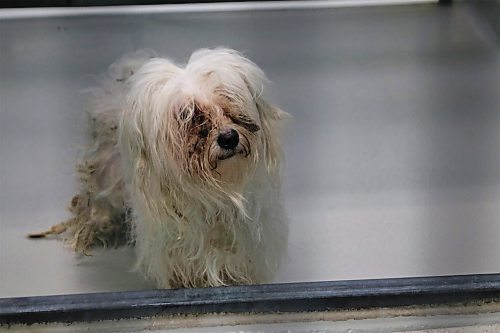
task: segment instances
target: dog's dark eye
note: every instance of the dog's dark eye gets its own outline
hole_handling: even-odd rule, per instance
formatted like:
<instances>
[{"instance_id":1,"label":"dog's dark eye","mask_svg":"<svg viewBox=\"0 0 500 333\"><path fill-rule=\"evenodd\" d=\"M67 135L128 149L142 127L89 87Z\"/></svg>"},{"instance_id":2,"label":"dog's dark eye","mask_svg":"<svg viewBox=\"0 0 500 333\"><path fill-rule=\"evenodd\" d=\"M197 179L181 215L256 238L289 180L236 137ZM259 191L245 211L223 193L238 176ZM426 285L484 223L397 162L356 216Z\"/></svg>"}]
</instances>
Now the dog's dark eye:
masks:
<instances>
[{"instance_id":1,"label":"dog's dark eye","mask_svg":"<svg viewBox=\"0 0 500 333\"><path fill-rule=\"evenodd\" d=\"M199 135L201 138L205 138L207 137L209 133L209 129L206 127L204 127L200 130Z\"/></svg>"},{"instance_id":2,"label":"dog's dark eye","mask_svg":"<svg viewBox=\"0 0 500 333\"><path fill-rule=\"evenodd\" d=\"M245 128L249 131L252 132L256 132L260 130L260 127L251 119L247 116L239 114L239 115L230 114L230 117L233 122Z\"/></svg>"},{"instance_id":3,"label":"dog's dark eye","mask_svg":"<svg viewBox=\"0 0 500 333\"><path fill-rule=\"evenodd\" d=\"M194 109L193 113L193 117L192 119L193 125L199 125L205 122L205 116L201 109L196 106Z\"/></svg>"}]
</instances>

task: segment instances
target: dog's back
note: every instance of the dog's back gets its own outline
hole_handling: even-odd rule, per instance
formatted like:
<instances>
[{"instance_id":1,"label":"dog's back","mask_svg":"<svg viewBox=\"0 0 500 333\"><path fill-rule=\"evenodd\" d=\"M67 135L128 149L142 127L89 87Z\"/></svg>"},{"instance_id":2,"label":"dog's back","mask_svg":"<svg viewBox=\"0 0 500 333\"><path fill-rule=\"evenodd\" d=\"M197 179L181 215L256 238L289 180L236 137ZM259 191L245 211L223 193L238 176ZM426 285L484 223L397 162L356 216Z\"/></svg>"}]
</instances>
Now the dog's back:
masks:
<instances>
[{"instance_id":1,"label":"dog's back","mask_svg":"<svg viewBox=\"0 0 500 333\"><path fill-rule=\"evenodd\" d=\"M120 115L125 105L128 88L128 80L143 64L157 55L150 50L142 50L125 55L110 66L100 85L87 90L90 94L88 109L89 129L90 141L77 165L77 169L81 183L79 193L74 196L70 202L69 209L73 215L70 219L54 226L48 231L28 235L32 238L38 238L53 234L64 233L69 245L78 252L87 253L92 245L100 242L103 246L120 244L126 241L129 228L130 216L130 210L127 204L127 193L124 187L121 158L117 144Z\"/></svg>"}]
</instances>

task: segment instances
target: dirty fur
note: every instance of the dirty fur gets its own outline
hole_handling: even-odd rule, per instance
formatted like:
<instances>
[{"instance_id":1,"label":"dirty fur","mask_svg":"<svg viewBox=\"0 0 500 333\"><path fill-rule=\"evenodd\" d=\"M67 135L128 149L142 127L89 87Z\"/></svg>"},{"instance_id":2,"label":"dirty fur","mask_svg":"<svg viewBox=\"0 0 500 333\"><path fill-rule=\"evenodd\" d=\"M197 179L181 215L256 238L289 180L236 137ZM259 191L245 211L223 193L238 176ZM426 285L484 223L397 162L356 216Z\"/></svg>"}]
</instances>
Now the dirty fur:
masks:
<instances>
[{"instance_id":1,"label":"dirty fur","mask_svg":"<svg viewBox=\"0 0 500 333\"><path fill-rule=\"evenodd\" d=\"M81 185L79 193L70 201L71 218L45 232L31 235L33 238L62 233L75 251L88 254L94 245L118 245L126 242L135 244L137 256L136 268L162 288L217 286L231 284L248 284L268 281L276 271L285 253L287 234L286 221L280 198L280 174L281 164L280 127L286 113L268 103L263 97L265 74L253 63L234 50L220 48L197 50L183 67L146 50L127 55L111 66L101 86L91 90L91 104L89 111L92 144L86 151L77 167ZM237 146L227 148L220 144L220 135L230 130L237 133Z\"/></svg>"}]
</instances>

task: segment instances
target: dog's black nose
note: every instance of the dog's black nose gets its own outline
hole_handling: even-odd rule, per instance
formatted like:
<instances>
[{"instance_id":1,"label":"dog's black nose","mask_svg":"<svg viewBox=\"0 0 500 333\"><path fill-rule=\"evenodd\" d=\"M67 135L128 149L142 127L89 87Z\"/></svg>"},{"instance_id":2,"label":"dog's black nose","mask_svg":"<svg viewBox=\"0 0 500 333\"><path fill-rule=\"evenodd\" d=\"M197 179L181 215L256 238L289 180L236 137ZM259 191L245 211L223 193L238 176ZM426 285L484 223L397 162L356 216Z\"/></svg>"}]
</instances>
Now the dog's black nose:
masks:
<instances>
[{"instance_id":1,"label":"dog's black nose","mask_svg":"<svg viewBox=\"0 0 500 333\"><path fill-rule=\"evenodd\" d=\"M239 142L239 136L236 130L229 128L230 129L225 129L221 130L218 136L217 141L218 145L222 148L227 149L235 149Z\"/></svg>"}]
</instances>

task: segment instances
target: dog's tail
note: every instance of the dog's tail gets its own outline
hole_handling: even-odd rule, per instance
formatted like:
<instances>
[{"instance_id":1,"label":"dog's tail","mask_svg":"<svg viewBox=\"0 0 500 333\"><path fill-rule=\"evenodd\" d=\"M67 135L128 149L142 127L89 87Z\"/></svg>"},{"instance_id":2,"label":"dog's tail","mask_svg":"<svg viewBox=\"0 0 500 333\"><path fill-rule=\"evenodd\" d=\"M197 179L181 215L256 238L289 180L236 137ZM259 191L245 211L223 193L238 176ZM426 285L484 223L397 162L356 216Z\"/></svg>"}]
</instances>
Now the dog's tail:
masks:
<instances>
[{"instance_id":1,"label":"dog's tail","mask_svg":"<svg viewBox=\"0 0 500 333\"><path fill-rule=\"evenodd\" d=\"M94 87L83 90L83 92L90 94L88 99L87 110L90 117L93 121L90 124L91 135L94 139L94 143L100 143L105 146L109 144L114 145L117 137L115 129L118 125L120 116L124 106L129 89L128 84L129 78L139 71L142 66L151 59L156 57L156 53L148 49L144 49L124 55L109 66L105 75L100 76L100 83Z\"/></svg>"},{"instance_id":2,"label":"dog's tail","mask_svg":"<svg viewBox=\"0 0 500 333\"><path fill-rule=\"evenodd\" d=\"M28 238L35 239L40 238L44 238L51 235L56 235L64 233L73 223L73 218L70 219L60 223L53 226L49 229L45 231L37 233L32 233L27 235Z\"/></svg>"},{"instance_id":3,"label":"dog's tail","mask_svg":"<svg viewBox=\"0 0 500 333\"><path fill-rule=\"evenodd\" d=\"M146 62L152 58L158 57L157 53L150 49L142 49L135 52L128 53L126 54L109 66L108 71L109 76L116 81L120 82L124 82L131 76L139 70Z\"/></svg>"}]
</instances>

